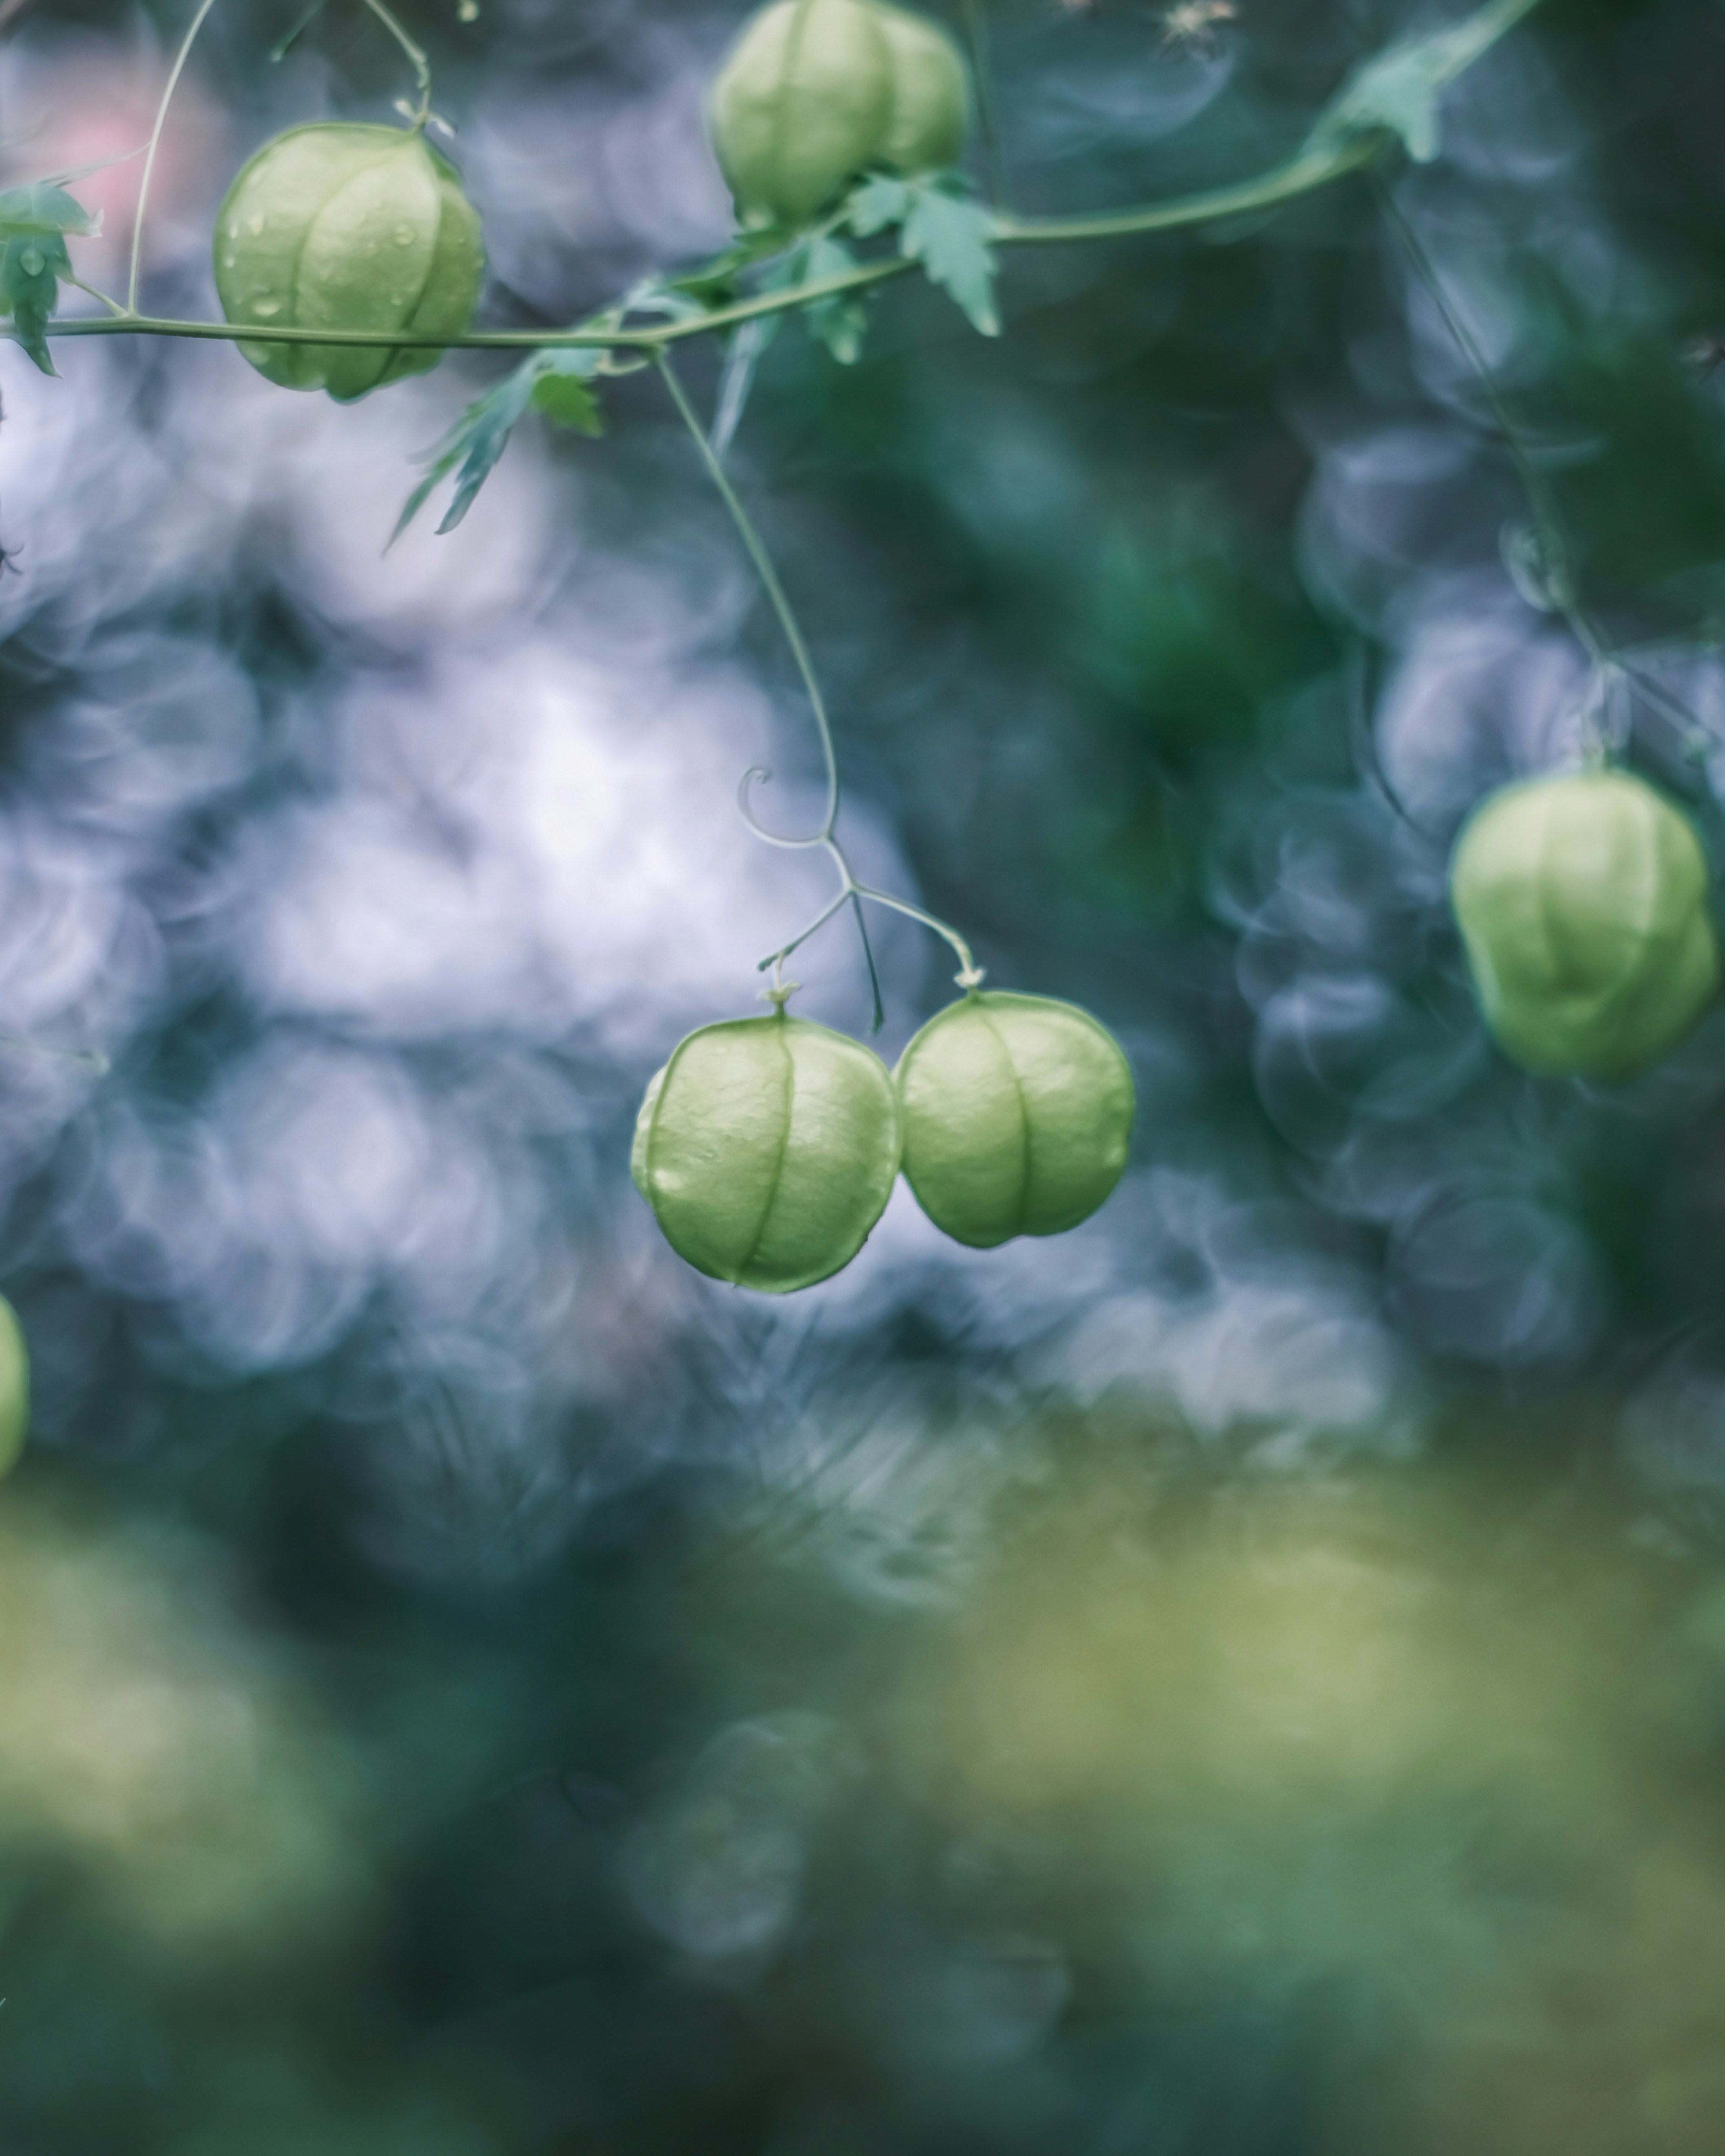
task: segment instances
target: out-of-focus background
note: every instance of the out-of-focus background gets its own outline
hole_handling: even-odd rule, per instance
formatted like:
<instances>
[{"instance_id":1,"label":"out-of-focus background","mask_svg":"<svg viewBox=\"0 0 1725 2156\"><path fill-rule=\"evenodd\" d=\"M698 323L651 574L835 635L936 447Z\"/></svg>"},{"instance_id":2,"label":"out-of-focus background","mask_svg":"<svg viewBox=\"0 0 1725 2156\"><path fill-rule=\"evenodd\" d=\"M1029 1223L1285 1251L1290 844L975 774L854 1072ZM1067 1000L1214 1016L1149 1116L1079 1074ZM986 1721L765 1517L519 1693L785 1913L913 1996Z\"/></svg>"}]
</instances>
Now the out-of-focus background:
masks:
<instances>
[{"instance_id":1,"label":"out-of-focus background","mask_svg":"<svg viewBox=\"0 0 1725 2156\"><path fill-rule=\"evenodd\" d=\"M1142 1106L1127 1180L1077 1233L975 1254L941 1239L903 1193L847 1272L783 1302L704 1281L664 1246L626 1174L634 1103L683 1030L755 1006L756 963L819 904L818 867L751 839L733 808L742 770L771 764L762 813L793 829L820 798L808 717L732 534L651 377L614 384L602 442L525 427L460 529L382 548L421 454L500 367L472 353L348 408L270 388L223 345L64 340L55 381L0 346L0 1272L34 1356L34 1443L0 1499L0 2146L23 2156L1624 2156L1716 2149L1725 2064L1725 1014L1628 1089L1533 1083L1484 1040L1443 902L1446 849L1481 792L1572 747L1585 667L1523 572L1522 499L1486 401L1363 182L1263 218L1167 238L1014 253L993 342L927 289L891 288L849 369L788 326L769 346L732 455L829 683L859 868L957 922L998 983L1083 1002L1126 1044ZM1591 602L1657 691L1610 714L1630 754L1720 836L1725 576L1725 13L1714 0L1550 0L1447 96L1441 157L1388 182L1489 357L1571 526ZM728 234L701 100L741 10L629 0L401 0L488 232L492 322L555 325ZM1361 56L1444 15L1396 0L1241 0L1179 25L1139 0L990 0L1001 166L1022 212L1106 208L1248 174L1281 157ZM213 211L243 157L295 120L388 116L403 65L357 0L333 0L278 64L294 0L219 0L172 109L142 267L152 311L209 316ZM142 141L188 6L16 0L0 11L0 177L120 157ZM888 1058L950 992L945 947L882 916ZM845 921L796 959L804 1013L862 1032L867 978ZM123 287L138 162L81 183L105 232L73 248L90 282ZM710 408L717 354L685 362Z\"/></svg>"}]
</instances>

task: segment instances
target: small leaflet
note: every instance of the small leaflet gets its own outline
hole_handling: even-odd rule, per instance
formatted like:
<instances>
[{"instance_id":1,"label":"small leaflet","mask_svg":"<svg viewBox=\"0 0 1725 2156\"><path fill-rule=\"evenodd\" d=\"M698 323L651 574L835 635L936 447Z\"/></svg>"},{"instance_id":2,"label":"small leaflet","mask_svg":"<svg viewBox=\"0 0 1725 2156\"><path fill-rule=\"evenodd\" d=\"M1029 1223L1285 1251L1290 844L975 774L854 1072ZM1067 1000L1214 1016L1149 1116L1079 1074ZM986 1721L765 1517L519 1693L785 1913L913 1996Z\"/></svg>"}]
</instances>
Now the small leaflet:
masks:
<instances>
[{"instance_id":1,"label":"small leaflet","mask_svg":"<svg viewBox=\"0 0 1725 2156\"><path fill-rule=\"evenodd\" d=\"M807 333L842 365L852 365L859 359L867 326L866 302L861 293L841 292L807 304L801 311ZM762 291L788 290L847 274L859 266L857 255L841 241L826 232L809 236L791 249L763 281ZM764 319L776 328L777 317Z\"/></svg>"},{"instance_id":2,"label":"small leaflet","mask_svg":"<svg viewBox=\"0 0 1725 2156\"><path fill-rule=\"evenodd\" d=\"M516 424L531 407L558 423L593 437L603 433L603 419L595 393L588 385L605 355L597 348L577 347L535 352L485 396L471 403L429 454L425 475L408 496L388 543L393 547L441 481L454 472L456 480L450 503L436 531L440 536L459 526L502 454Z\"/></svg>"},{"instance_id":3,"label":"small leaflet","mask_svg":"<svg viewBox=\"0 0 1725 2156\"><path fill-rule=\"evenodd\" d=\"M43 373L55 374L45 331L56 308L59 280L72 276L72 268L65 242L66 235L94 236L100 222L53 181L41 181L0 190L0 313L12 316L18 341Z\"/></svg>"},{"instance_id":4,"label":"small leaflet","mask_svg":"<svg viewBox=\"0 0 1725 2156\"><path fill-rule=\"evenodd\" d=\"M879 177L865 181L850 198L848 212L851 228L864 239L896 226L901 254L920 265L928 279L947 292L983 336L999 336L1000 323L994 298L994 214L966 190L963 179L949 173L906 181Z\"/></svg>"},{"instance_id":5,"label":"small leaflet","mask_svg":"<svg viewBox=\"0 0 1725 2156\"><path fill-rule=\"evenodd\" d=\"M1414 162L1429 162L1437 155L1440 141L1439 100L1443 90L1497 40L1524 10L1506 7L1503 0L1492 0L1462 22L1424 37L1400 41L1361 64L1320 116L1306 143L1307 153L1332 151L1362 133L1388 132L1399 136Z\"/></svg>"}]
</instances>

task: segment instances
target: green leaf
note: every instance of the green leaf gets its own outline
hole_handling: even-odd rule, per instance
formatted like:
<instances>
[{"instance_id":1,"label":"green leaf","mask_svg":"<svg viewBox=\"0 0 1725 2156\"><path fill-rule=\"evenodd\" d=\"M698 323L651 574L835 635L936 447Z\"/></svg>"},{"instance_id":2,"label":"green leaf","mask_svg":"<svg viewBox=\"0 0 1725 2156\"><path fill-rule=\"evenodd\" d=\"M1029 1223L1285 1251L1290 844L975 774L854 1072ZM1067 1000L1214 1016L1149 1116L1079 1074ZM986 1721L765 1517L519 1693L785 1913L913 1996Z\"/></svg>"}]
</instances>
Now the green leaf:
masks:
<instances>
[{"instance_id":1,"label":"green leaf","mask_svg":"<svg viewBox=\"0 0 1725 2156\"><path fill-rule=\"evenodd\" d=\"M1395 44L1361 64L1321 114L1307 142L1307 151L1331 152L1362 134L1388 132L1398 136L1415 162L1430 162L1438 152L1440 132L1439 101L1443 90L1527 12L1532 0L1492 0L1465 20L1438 32Z\"/></svg>"},{"instance_id":2,"label":"green leaf","mask_svg":"<svg viewBox=\"0 0 1725 2156\"><path fill-rule=\"evenodd\" d=\"M588 383L606 356L597 347L574 347L536 352L467 409L429 454L424 475L408 496L388 543L391 547L409 526L439 483L454 472L455 482L450 504L436 531L442 536L459 526L504 452L516 424L530 408L590 436L603 433L597 397Z\"/></svg>"},{"instance_id":3,"label":"green leaf","mask_svg":"<svg viewBox=\"0 0 1725 2156\"><path fill-rule=\"evenodd\" d=\"M768 228L743 235L716 257L684 275L666 280L668 290L687 295L703 311L715 311L734 303L742 296L742 274L762 260L789 247L796 236L787 230Z\"/></svg>"},{"instance_id":4,"label":"green leaf","mask_svg":"<svg viewBox=\"0 0 1725 2156\"><path fill-rule=\"evenodd\" d=\"M807 332L842 365L853 365L860 356L868 321L865 295L860 293L838 293L808 304L801 311ZM790 256L783 275L773 281L783 289L845 275L858 266L856 255L840 241L825 234L805 240Z\"/></svg>"},{"instance_id":5,"label":"green leaf","mask_svg":"<svg viewBox=\"0 0 1725 2156\"><path fill-rule=\"evenodd\" d=\"M901 232L901 250L908 258L920 262L927 277L947 292L981 334L990 336L999 335L1000 325L993 295L995 266L992 242L994 227L993 213L973 198L950 192L937 184L912 184L913 202Z\"/></svg>"},{"instance_id":6,"label":"green leaf","mask_svg":"<svg viewBox=\"0 0 1725 2156\"><path fill-rule=\"evenodd\" d=\"M557 424L595 439L603 434L603 418L594 392L578 377L563 372L543 374L534 384L531 400L534 409Z\"/></svg>"},{"instance_id":7,"label":"green leaf","mask_svg":"<svg viewBox=\"0 0 1725 2156\"><path fill-rule=\"evenodd\" d=\"M13 234L95 236L100 232L100 217L88 211L55 182L44 180L0 190L0 233L8 237Z\"/></svg>"},{"instance_id":8,"label":"green leaf","mask_svg":"<svg viewBox=\"0 0 1725 2156\"><path fill-rule=\"evenodd\" d=\"M47 326L57 305L59 279L72 275L64 235L93 236L100 221L53 181L41 181L0 190L0 314L12 316L18 342L41 371L52 376L55 372L47 340Z\"/></svg>"},{"instance_id":9,"label":"green leaf","mask_svg":"<svg viewBox=\"0 0 1725 2156\"><path fill-rule=\"evenodd\" d=\"M845 213L852 230L860 237L871 237L891 227L902 225L911 208L911 189L903 181L877 176L864 180L849 198Z\"/></svg>"},{"instance_id":10,"label":"green leaf","mask_svg":"<svg viewBox=\"0 0 1725 2156\"><path fill-rule=\"evenodd\" d=\"M982 335L998 336L1001 326L994 300L994 214L968 192L957 175L939 174L906 181L877 177L865 181L850 198L845 213L852 230L867 238L896 225L901 252L905 258L919 264L927 277L950 295Z\"/></svg>"},{"instance_id":11,"label":"green leaf","mask_svg":"<svg viewBox=\"0 0 1725 2156\"><path fill-rule=\"evenodd\" d=\"M55 374L45 331L57 304L58 277L71 274L64 240L57 234L37 234L0 239L0 312L12 316L18 342L43 373Z\"/></svg>"}]
</instances>

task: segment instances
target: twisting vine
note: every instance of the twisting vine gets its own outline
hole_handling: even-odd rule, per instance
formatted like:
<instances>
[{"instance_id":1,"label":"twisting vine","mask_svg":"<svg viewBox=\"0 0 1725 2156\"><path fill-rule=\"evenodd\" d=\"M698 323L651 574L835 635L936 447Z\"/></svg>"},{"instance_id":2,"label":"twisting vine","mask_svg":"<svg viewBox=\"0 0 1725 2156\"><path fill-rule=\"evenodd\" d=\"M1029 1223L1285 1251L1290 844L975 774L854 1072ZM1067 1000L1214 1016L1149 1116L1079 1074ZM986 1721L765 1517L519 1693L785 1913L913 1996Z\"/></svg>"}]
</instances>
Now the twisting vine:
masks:
<instances>
[{"instance_id":1,"label":"twisting vine","mask_svg":"<svg viewBox=\"0 0 1725 2156\"><path fill-rule=\"evenodd\" d=\"M1526 501L1538 559L1534 566L1539 596L1574 638L1589 662L1589 680L1579 714L1584 762L1589 768L1604 768L1615 752L1609 717L1614 693L1620 683L1630 686L1671 718L1692 756L1712 747L1712 740L1690 711L1637 665L1634 652L1617 646L1582 601L1576 551L1553 490L1529 449L1482 346L1425 247L1380 173L1370 176L1384 218L1481 390Z\"/></svg>"},{"instance_id":2,"label":"twisting vine","mask_svg":"<svg viewBox=\"0 0 1725 2156\"><path fill-rule=\"evenodd\" d=\"M806 836L791 837L770 831L757 817L750 797L752 787L772 778L770 768L757 766L746 772L739 785L738 806L752 833L770 845L788 850L820 850L839 874L839 890L813 921L783 945L758 962L757 970L774 972L773 995L781 994L783 963L849 904L854 911L869 968L874 1005L873 1026L877 1032L885 1020L879 984L861 905L865 899L913 919L948 942L961 962L957 983L969 991L985 978L964 938L952 926L907 901L858 881L836 833L842 798L841 780L833 732L824 693L799 624L767 549L698 419L668 352L655 357L662 379L745 547L786 639L808 698L820 743L825 777L825 805L819 828Z\"/></svg>"}]
</instances>

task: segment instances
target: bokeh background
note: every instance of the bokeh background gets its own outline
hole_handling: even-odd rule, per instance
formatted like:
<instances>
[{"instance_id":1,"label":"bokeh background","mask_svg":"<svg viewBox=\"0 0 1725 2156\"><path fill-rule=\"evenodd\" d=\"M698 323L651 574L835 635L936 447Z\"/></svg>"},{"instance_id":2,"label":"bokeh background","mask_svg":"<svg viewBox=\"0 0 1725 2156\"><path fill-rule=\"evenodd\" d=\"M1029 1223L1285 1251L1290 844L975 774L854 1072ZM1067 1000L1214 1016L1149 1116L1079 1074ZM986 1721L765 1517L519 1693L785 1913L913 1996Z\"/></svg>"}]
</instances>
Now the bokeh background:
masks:
<instances>
[{"instance_id":1,"label":"bokeh background","mask_svg":"<svg viewBox=\"0 0 1725 2156\"><path fill-rule=\"evenodd\" d=\"M1129 1178L1079 1232L979 1255L943 1241L903 1193L847 1272L783 1304L717 1287L665 1248L626 1174L635 1101L683 1030L755 1007L756 966L824 896L819 866L752 840L733 806L744 767L772 765L762 814L796 829L821 794L809 720L733 535L651 377L612 384L603 441L526 424L460 529L383 547L421 455L500 367L473 353L349 408L270 388L225 346L68 339L54 381L0 348L0 1272L34 1356L34 1443L0 1499L0 2143L29 2156L1549 2156L1712 2149L1725 2072L1725 1014L1628 1089L1533 1083L1482 1037L1442 897L1448 845L1482 790L1572 752L1588 672L1527 570L1526 504L1485 398L1363 182L1219 229L1010 255L998 342L920 285L884 292L849 369L788 326L767 349L731 463L785 570L834 701L858 867L958 923L997 983L1082 1001L1127 1045L1142 1106ZM1447 96L1441 157L1385 178L1486 352L1565 517L1589 603L1651 684L1609 711L1625 752L1720 835L1725 585L1725 13L1714 0L1551 0ZM403 0L488 234L492 322L557 325L728 234L701 96L741 11L632 0ZM1361 56L1444 15L1386 0L1246 0L1189 40L1141 0L989 0L1003 177L1021 212L1106 208L1248 174L1281 157ZM388 116L404 70L357 0L333 0L279 64L286 0L220 0L173 107L143 260L148 306L208 316L213 208L251 148L297 119ZM123 156L144 140L186 6L18 0L0 10L0 141L11 179ZM878 917L888 1058L950 992L945 947ZM867 978L845 921L796 958L802 1011L862 1032ZM74 247L87 280L123 288L138 162L80 183L105 232ZM710 409L720 356L685 362Z\"/></svg>"}]
</instances>

